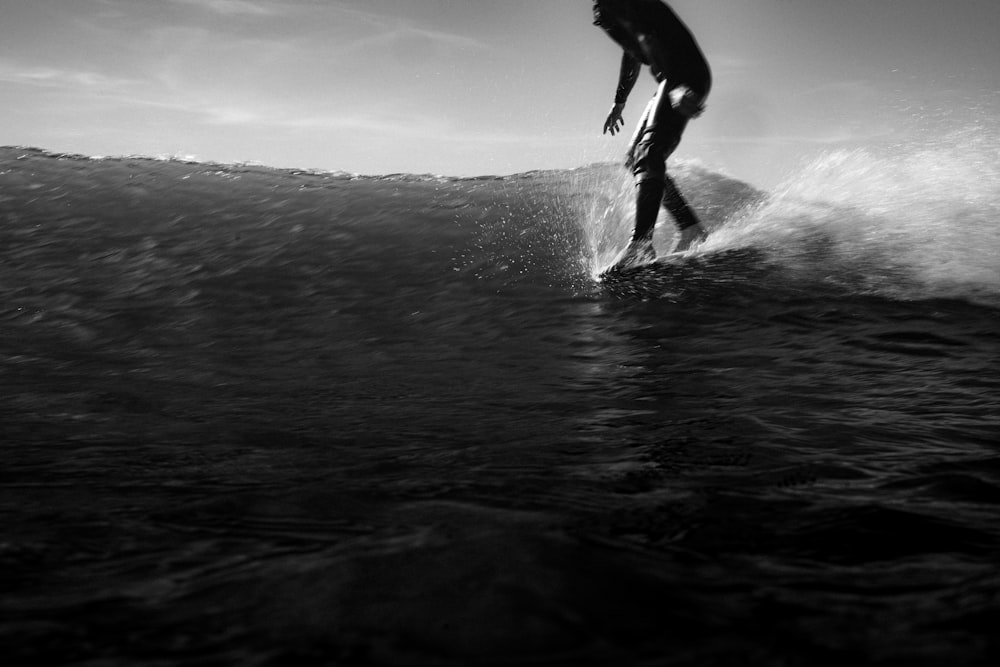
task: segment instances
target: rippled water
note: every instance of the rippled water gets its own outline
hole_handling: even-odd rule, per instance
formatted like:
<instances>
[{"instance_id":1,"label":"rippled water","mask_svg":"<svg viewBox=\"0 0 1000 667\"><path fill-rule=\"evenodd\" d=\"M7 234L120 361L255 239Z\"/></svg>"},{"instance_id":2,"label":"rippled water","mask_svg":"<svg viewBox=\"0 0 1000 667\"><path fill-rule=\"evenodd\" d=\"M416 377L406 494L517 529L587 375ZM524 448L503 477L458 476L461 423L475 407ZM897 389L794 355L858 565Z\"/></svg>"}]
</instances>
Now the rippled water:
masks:
<instances>
[{"instance_id":1,"label":"rippled water","mask_svg":"<svg viewBox=\"0 0 1000 667\"><path fill-rule=\"evenodd\" d=\"M0 438L3 442L0 649L15 664L465 665L470 664L980 664L997 655L1000 620L1000 326L1000 283L997 180L947 183L930 194L903 174L926 156L834 154L769 196L698 167L680 167L681 184L714 232L702 252L623 284L601 285L592 278L627 234L629 192L620 174L606 168L463 180L408 176L371 178L135 159L93 160L7 148L0 151Z\"/></svg>"}]
</instances>

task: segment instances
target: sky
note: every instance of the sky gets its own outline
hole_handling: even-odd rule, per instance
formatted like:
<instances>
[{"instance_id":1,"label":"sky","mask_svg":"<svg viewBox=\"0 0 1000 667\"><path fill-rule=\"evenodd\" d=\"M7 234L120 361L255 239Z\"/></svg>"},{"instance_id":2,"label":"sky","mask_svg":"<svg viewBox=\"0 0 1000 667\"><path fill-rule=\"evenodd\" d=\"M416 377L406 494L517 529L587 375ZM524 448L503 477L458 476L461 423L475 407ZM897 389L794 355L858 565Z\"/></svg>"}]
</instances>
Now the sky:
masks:
<instances>
[{"instance_id":1,"label":"sky","mask_svg":"<svg viewBox=\"0 0 1000 667\"><path fill-rule=\"evenodd\" d=\"M574 167L622 158L631 129L613 138L600 132L615 92L621 50L591 23L591 0L0 0L0 143L90 155L147 155L372 174L408 172L469 176ZM822 152L894 141L915 141L931 126L943 130L1000 114L1000 1L991 0L676 0L670 3L694 33L713 67L714 85L705 115L691 124L676 155L763 187L770 187ZM635 124L656 84L645 72L625 111L626 125Z\"/></svg>"}]
</instances>

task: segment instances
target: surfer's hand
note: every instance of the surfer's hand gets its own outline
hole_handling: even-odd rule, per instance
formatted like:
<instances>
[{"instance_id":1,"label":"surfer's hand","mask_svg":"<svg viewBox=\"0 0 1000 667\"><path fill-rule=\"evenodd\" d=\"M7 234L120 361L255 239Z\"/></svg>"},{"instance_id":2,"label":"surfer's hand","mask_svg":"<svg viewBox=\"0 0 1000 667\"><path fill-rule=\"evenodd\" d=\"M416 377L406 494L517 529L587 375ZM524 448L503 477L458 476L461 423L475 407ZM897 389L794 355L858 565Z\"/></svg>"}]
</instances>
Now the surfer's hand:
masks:
<instances>
[{"instance_id":1,"label":"surfer's hand","mask_svg":"<svg viewBox=\"0 0 1000 667\"><path fill-rule=\"evenodd\" d=\"M615 103L611 109L604 124L604 134L609 133L613 136L619 132L624 123L622 116L622 112L624 108L624 103Z\"/></svg>"}]
</instances>

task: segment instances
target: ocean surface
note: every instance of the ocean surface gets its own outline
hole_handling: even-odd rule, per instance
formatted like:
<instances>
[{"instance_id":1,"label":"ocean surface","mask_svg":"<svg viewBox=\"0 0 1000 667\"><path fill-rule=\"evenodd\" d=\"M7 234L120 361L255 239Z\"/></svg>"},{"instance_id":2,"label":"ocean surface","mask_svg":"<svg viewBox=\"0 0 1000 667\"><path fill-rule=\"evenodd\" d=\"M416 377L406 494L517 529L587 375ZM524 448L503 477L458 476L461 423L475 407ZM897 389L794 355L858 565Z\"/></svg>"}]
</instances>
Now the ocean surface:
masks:
<instances>
[{"instance_id":1,"label":"ocean surface","mask_svg":"<svg viewBox=\"0 0 1000 667\"><path fill-rule=\"evenodd\" d=\"M374 177L141 158L86 158L22 148L0 148L0 654L5 665L685 665L979 665L1000 658L1000 149L980 136L948 151L912 146L823 154L780 187L766 193L692 163L672 171L712 234L704 246L666 267L606 285L594 278L628 239L631 196L627 175L612 166L467 179L412 175ZM656 231L661 254L670 249L671 224Z\"/></svg>"}]
</instances>

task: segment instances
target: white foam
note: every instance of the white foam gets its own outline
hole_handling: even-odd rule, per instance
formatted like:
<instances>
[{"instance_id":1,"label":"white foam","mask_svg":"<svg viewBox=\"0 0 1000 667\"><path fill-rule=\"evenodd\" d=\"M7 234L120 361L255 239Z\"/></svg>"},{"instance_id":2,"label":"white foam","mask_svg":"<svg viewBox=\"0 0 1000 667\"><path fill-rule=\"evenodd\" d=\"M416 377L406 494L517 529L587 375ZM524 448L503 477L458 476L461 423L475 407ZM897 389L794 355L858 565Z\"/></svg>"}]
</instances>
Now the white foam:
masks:
<instances>
[{"instance_id":1,"label":"white foam","mask_svg":"<svg viewBox=\"0 0 1000 667\"><path fill-rule=\"evenodd\" d=\"M767 201L739 215L710 239L710 247L756 246L769 249L776 260L804 271L823 271L833 274L854 272L875 290L909 298L965 298L1000 303L1000 132L980 125L944 135L875 150L836 151L824 154L777 188ZM901 291L900 277L909 284Z\"/></svg>"}]
</instances>

